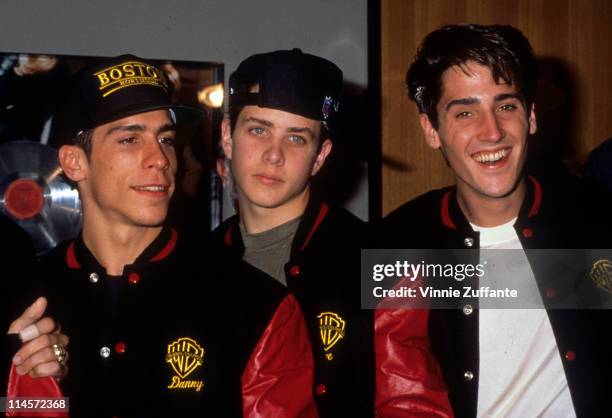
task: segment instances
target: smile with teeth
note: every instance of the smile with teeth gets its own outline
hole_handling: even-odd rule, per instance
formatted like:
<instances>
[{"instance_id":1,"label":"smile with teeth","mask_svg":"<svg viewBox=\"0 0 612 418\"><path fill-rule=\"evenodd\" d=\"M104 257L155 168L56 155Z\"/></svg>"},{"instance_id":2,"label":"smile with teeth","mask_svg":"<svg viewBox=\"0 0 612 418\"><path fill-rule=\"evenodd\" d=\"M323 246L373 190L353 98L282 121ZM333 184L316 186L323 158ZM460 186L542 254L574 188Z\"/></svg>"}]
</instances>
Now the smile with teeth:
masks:
<instances>
[{"instance_id":1,"label":"smile with teeth","mask_svg":"<svg viewBox=\"0 0 612 418\"><path fill-rule=\"evenodd\" d=\"M163 192L167 190L169 186L154 185L151 185L147 186L137 186L133 187L135 190L140 191L159 192Z\"/></svg>"},{"instance_id":2,"label":"smile with teeth","mask_svg":"<svg viewBox=\"0 0 612 418\"><path fill-rule=\"evenodd\" d=\"M496 162L503 159L509 154L510 150L509 148L505 148L499 151L491 152L482 152L474 154L473 157L477 162L482 163L487 163Z\"/></svg>"}]
</instances>

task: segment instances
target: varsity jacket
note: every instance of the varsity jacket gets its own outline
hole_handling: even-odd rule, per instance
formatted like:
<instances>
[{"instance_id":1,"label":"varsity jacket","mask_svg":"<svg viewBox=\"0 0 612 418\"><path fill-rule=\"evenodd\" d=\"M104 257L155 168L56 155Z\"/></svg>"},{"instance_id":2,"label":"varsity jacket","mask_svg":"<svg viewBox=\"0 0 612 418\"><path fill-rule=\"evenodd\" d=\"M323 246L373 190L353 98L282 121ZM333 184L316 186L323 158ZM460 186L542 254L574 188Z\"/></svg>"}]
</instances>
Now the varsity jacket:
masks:
<instances>
[{"instance_id":1,"label":"varsity jacket","mask_svg":"<svg viewBox=\"0 0 612 418\"><path fill-rule=\"evenodd\" d=\"M514 227L524 249L612 248L611 199L605 191L592 188L580 180L569 177L554 181L546 181L530 176L526 178L527 192ZM548 314L563 365L577 417L597 417L610 416L609 390L612 368L609 359L611 310L546 309ZM429 192L398 208L384 220L382 226L388 248L475 249L459 262L477 265L479 258L479 233L474 231L458 205L455 186ZM453 408L458 417L476 417L479 375L478 304L476 300L458 309L432 310L430 314L429 329L433 351L440 363ZM556 280L555 266L537 259L528 252L527 257L535 276L542 300L550 307L560 295L585 283L584 277L576 277L576 282ZM587 281L588 291L605 299L608 291L597 287L597 283Z\"/></svg>"},{"instance_id":2,"label":"varsity jacket","mask_svg":"<svg viewBox=\"0 0 612 418\"><path fill-rule=\"evenodd\" d=\"M375 368L379 360L374 357L382 350L381 363L393 364L393 353L384 351L396 332L427 338L425 329L419 325L420 318L399 326L390 311L377 313L371 310L362 310L360 304L360 249L366 247L366 224L345 210L334 208L323 202L311 199L301 219L293 241L289 262L285 266L286 280L289 291L294 294L304 312L314 354L315 374L313 390L320 417L372 417L375 413ZM406 390L413 396L402 404L416 413L422 405L426 405L423 410L428 412L444 410L444 401L439 405L438 395L444 400L447 396L443 387L438 391L431 390L427 383L433 381L430 358L426 354L414 356L407 375L413 378L414 385ZM242 258L244 247L239 227L239 216L234 216L225 221L214 233L217 245L229 248L237 258ZM375 336L374 315L378 316ZM377 411L377 416L393 416L381 413Z\"/></svg>"},{"instance_id":3,"label":"varsity jacket","mask_svg":"<svg viewBox=\"0 0 612 418\"><path fill-rule=\"evenodd\" d=\"M215 416L280 417L317 417L310 389L312 382L312 355L302 314L296 300L276 281L244 263L231 262L223 252L197 248L191 255L182 247L176 230L165 228L133 264L125 266L122 276L109 276L88 249L81 238L62 244L42 259L39 275L44 278L41 292L49 298L48 314L58 321L69 338L69 375L60 382L64 395L70 397L71 417Z\"/></svg>"}]
</instances>

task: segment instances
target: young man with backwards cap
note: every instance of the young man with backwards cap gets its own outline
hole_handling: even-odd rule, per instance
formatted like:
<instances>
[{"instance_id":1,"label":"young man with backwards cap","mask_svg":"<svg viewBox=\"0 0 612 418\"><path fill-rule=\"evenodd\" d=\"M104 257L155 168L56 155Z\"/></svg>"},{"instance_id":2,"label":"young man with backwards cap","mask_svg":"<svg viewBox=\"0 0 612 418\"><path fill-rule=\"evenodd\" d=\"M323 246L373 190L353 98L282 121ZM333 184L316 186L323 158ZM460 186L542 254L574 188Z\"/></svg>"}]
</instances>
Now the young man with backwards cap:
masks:
<instances>
[{"instance_id":1,"label":"young man with backwards cap","mask_svg":"<svg viewBox=\"0 0 612 418\"><path fill-rule=\"evenodd\" d=\"M366 241L365 224L345 210L332 207L311 194L311 180L321 169L332 149L332 137L336 132L342 82L342 71L330 61L294 49L254 55L244 60L230 77L229 116L224 119L222 127L222 146L229 164L238 203L238 214L221 225L216 232L216 245L228 247L235 255L274 277L295 295L304 312L315 357L315 384L313 389L320 417L369 417L374 415L374 313L360 308L360 249ZM447 397L442 384L437 388L426 383L436 381L425 354L408 367L413 384L403 404L413 412L448 415ZM426 337L413 330L409 320L403 330L416 339ZM386 348L383 337L376 350Z\"/></svg>"},{"instance_id":2,"label":"young man with backwards cap","mask_svg":"<svg viewBox=\"0 0 612 418\"><path fill-rule=\"evenodd\" d=\"M170 103L171 86L162 70L132 55L104 60L79 72L58 117L60 136L73 142L60 148L59 157L64 174L77 184L83 206L83 229L77 239L59 245L41 261L42 293L49 298L49 311L71 338L71 371L61 383L65 395L70 397L71 416L197 416L212 412L223 416L278 417L317 416L312 396L312 355L301 311L293 297L278 283L245 263L228 262L222 252L197 247L189 252L175 230L163 225L174 188L177 163L175 148L175 126L195 110ZM16 368L19 375L27 372L28 359ZM25 347L17 354L26 359L30 353Z\"/></svg>"},{"instance_id":3,"label":"young man with backwards cap","mask_svg":"<svg viewBox=\"0 0 612 418\"><path fill-rule=\"evenodd\" d=\"M428 145L440 150L455 175L456 186L428 192L399 208L385 219L382 232L389 248L451 249L458 264L474 266L485 261L486 250L506 250L503 261L491 264L487 269L491 277L500 276L511 289L520 286L525 292L519 309L480 309L486 301L477 298L462 302L457 309L432 309L429 326L433 350L441 365L455 413L459 417L492 416L517 417L536 416L541 417L610 416L609 310L576 309L576 305L556 306L557 302L588 295L594 300L605 300L612 281L611 275L588 264L580 266L575 259L550 261L551 255L538 255L535 249L610 248L609 234L600 231L610 231L610 195L592 189L573 178L549 179L528 176L524 169L529 137L536 132L535 94L537 77L536 60L529 42L520 31L510 26L448 25L427 35L406 77L410 97L418 106L420 122ZM523 309L529 297L538 298L540 309ZM572 270L578 266L585 270L574 276L562 276L565 270Z\"/></svg>"}]
</instances>

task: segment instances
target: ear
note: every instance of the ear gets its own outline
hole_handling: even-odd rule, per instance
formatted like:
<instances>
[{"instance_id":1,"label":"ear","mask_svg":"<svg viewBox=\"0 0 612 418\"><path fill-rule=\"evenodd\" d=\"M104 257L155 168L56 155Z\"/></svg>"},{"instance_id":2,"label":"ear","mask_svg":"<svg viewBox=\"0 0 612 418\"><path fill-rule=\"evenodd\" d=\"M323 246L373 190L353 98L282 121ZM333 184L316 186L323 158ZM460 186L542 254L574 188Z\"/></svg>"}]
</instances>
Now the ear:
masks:
<instances>
[{"instance_id":1,"label":"ear","mask_svg":"<svg viewBox=\"0 0 612 418\"><path fill-rule=\"evenodd\" d=\"M332 143L330 139L325 139L321 146L321 148L315 159L311 173L313 177L322 167L327 157L330 153L332 149Z\"/></svg>"},{"instance_id":2,"label":"ear","mask_svg":"<svg viewBox=\"0 0 612 418\"><path fill-rule=\"evenodd\" d=\"M531 108L528 120L529 126L529 133L532 135L536 133L537 131L537 122L535 110L535 103L531 104Z\"/></svg>"},{"instance_id":3,"label":"ear","mask_svg":"<svg viewBox=\"0 0 612 418\"><path fill-rule=\"evenodd\" d=\"M229 115L225 115L221 127L221 145L223 149L226 158L230 160L232 159L232 139L231 124Z\"/></svg>"},{"instance_id":4,"label":"ear","mask_svg":"<svg viewBox=\"0 0 612 418\"><path fill-rule=\"evenodd\" d=\"M59 161L62 169L66 176L73 181L79 182L87 178L88 168L88 161L84 150L78 146L70 145L63 145L58 152Z\"/></svg>"},{"instance_id":5,"label":"ear","mask_svg":"<svg viewBox=\"0 0 612 418\"><path fill-rule=\"evenodd\" d=\"M419 117L420 124L425 136L427 143L430 147L435 149L440 148L441 142L437 130L433 126L427 114L421 113Z\"/></svg>"}]
</instances>

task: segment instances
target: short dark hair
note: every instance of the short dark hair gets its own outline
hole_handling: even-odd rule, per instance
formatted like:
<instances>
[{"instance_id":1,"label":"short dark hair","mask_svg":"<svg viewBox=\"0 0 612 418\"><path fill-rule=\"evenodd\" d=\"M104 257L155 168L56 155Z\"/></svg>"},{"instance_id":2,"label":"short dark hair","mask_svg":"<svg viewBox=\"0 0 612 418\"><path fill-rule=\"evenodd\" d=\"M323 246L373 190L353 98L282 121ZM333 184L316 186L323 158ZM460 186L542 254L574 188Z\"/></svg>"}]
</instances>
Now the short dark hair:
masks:
<instances>
[{"instance_id":1,"label":"short dark hair","mask_svg":"<svg viewBox=\"0 0 612 418\"><path fill-rule=\"evenodd\" d=\"M414 61L407 72L406 79L409 97L416 102L419 112L427 114L434 128L438 129L438 123L436 106L442 95L442 76L447 69L454 66L464 67L468 61L473 61L489 68L496 83L502 80L509 85L515 84L517 90L521 95L526 108L530 108L535 98L537 75L537 63L530 43L520 30L508 25L496 25L458 24L445 26L428 34L419 48Z\"/></svg>"},{"instance_id":2,"label":"short dark hair","mask_svg":"<svg viewBox=\"0 0 612 418\"><path fill-rule=\"evenodd\" d=\"M71 142L73 145L81 147L85 152L87 157L90 158L92 149L93 133L94 129L90 129L82 132L71 140Z\"/></svg>"}]
</instances>

